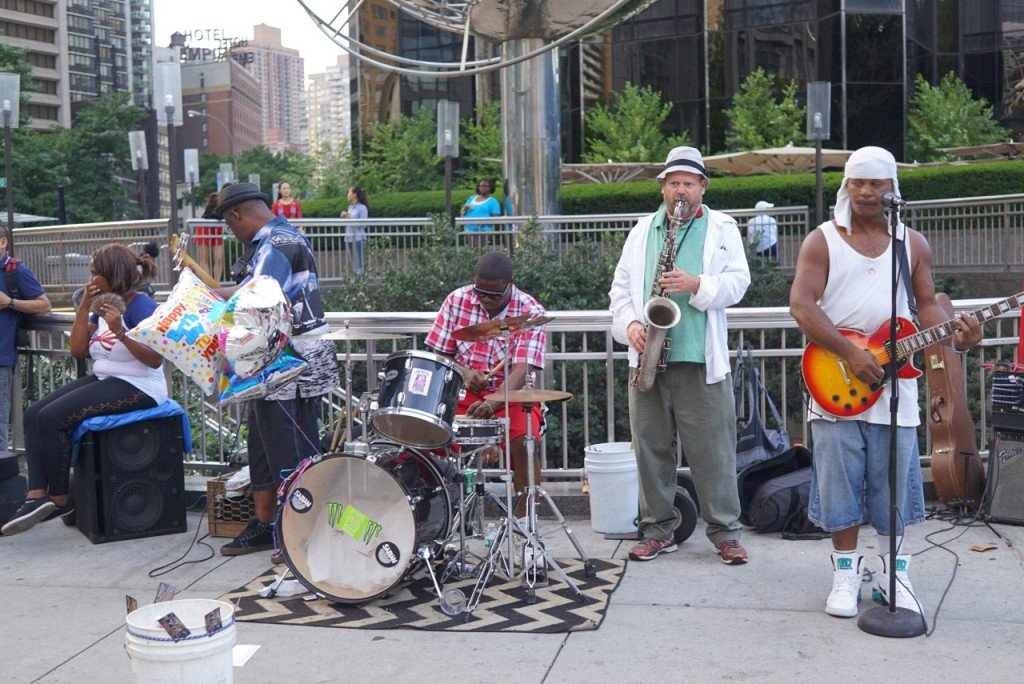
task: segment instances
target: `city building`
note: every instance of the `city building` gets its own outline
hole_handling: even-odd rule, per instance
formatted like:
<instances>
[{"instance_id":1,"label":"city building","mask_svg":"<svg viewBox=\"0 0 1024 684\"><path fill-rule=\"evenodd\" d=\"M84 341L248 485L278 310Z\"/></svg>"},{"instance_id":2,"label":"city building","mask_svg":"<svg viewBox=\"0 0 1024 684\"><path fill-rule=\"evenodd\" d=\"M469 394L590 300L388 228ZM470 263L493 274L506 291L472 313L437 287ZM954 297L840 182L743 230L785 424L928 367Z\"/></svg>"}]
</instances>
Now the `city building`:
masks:
<instances>
[{"instance_id":1,"label":"city building","mask_svg":"<svg viewBox=\"0 0 1024 684\"><path fill-rule=\"evenodd\" d=\"M695 144L711 154L723 151L728 122L725 114L745 79L758 68L797 82L797 97L804 101L809 81L831 82L831 138L825 146L853 149L870 143L890 148L901 160L915 78L920 74L933 84L953 70L977 96L984 96L994 107L998 118L1019 134L1024 130L1024 0L660 0L643 11L617 24L609 32L560 47L560 73L563 149L567 161L578 161L586 142L585 113L597 102L607 102L628 83L653 87L674 107L664 133L687 133ZM353 72L358 83L355 122L385 121L397 111L409 115L441 98L459 100L465 113L469 104L500 95L486 76L473 79L424 79L395 76L360 62ZM427 60L458 62L462 36L425 25L382 0L367 0L358 11L359 39L382 51ZM474 55L489 48L475 45Z\"/></svg>"},{"instance_id":2,"label":"city building","mask_svg":"<svg viewBox=\"0 0 1024 684\"><path fill-rule=\"evenodd\" d=\"M4 43L9 46L27 51L26 60L32 67L32 76L39 89L34 92L27 92L27 102L22 108L22 113L28 117L28 127L45 131L54 125L68 126L71 120L68 81L68 43L64 38L67 33L64 0L0 0L0 34Z\"/></svg>"},{"instance_id":3,"label":"city building","mask_svg":"<svg viewBox=\"0 0 1024 684\"><path fill-rule=\"evenodd\" d=\"M105 0L99 3L88 0L67 0L66 17L67 25L68 85L73 117L81 103L115 92L131 91L132 87L130 64L132 53L130 30L131 24L128 0Z\"/></svg>"},{"instance_id":4,"label":"city building","mask_svg":"<svg viewBox=\"0 0 1024 684\"><path fill-rule=\"evenodd\" d=\"M254 39L230 49L229 54L246 68L259 83L261 88L262 132L263 143L273 152L288 150L305 152L308 145L306 121L304 61L297 49L284 47L281 42L281 29L262 24L254 26Z\"/></svg>"},{"instance_id":5,"label":"city building","mask_svg":"<svg viewBox=\"0 0 1024 684\"><path fill-rule=\"evenodd\" d=\"M309 150L314 155L325 146L333 150L351 150L352 127L349 85L351 78L348 55L338 55L336 64L327 68L326 72L310 75L307 96L309 136Z\"/></svg>"},{"instance_id":6,"label":"city building","mask_svg":"<svg viewBox=\"0 0 1024 684\"><path fill-rule=\"evenodd\" d=\"M223 157L238 157L245 151L262 143L261 85L246 69L233 59L225 58L216 61L198 62L186 61L182 66L182 99L186 115L178 139L182 149L195 148L201 153L210 152ZM188 116L189 110L194 111L199 115Z\"/></svg>"},{"instance_id":7,"label":"city building","mask_svg":"<svg viewBox=\"0 0 1024 684\"><path fill-rule=\"evenodd\" d=\"M153 51L154 21L152 9L152 0L129 0L130 26L130 66L133 101L139 106L150 107L153 87L152 67L153 63Z\"/></svg>"}]
</instances>

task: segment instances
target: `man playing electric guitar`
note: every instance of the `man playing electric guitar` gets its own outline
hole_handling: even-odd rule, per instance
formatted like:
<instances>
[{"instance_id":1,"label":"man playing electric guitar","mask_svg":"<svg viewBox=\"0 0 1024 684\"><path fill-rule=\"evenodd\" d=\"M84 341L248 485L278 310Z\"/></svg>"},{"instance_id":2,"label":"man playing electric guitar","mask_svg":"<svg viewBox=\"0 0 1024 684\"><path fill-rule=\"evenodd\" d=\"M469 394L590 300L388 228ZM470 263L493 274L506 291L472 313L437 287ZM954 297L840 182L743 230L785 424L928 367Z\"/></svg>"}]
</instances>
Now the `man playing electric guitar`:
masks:
<instances>
[{"instance_id":1,"label":"man playing electric guitar","mask_svg":"<svg viewBox=\"0 0 1024 684\"><path fill-rule=\"evenodd\" d=\"M840 328L871 332L887 322L891 314L892 249L902 249L906 258L896 262L909 265L910 278L898 274L897 315L913 319L906 283L910 282L922 326L934 326L950 319L936 302L931 270L931 251L923 236L899 223L895 240L890 239L889 221L882 197L887 193L899 198L895 159L887 150L866 146L850 155L838 193L834 219L822 224L805 238L800 251L791 296L791 313L810 342L834 356L840 374L873 386L884 379L883 364L888 353L863 348L864 340L844 333ZM832 534L833 585L824 608L829 615L852 617L858 615L862 556L857 552L859 526L869 522L878 534L878 557L874 575L873 598L888 602L889 570L896 567L896 607L922 612L907 574L911 555L902 552L902 527L924 520L924 502L916 429L920 422L916 379L899 374L896 488L899 514L895 531L889 530L889 498L888 477L891 380L876 401L865 401L855 389L839 384L828 398L846 410L829 410L813 398L809 402L809 415L815 455L808 518ZM982 329L974 318L959 316L952 336L955 349L965 350L981 341ZM897 562L892 563L888 553L890 532L897 534Z\"/></svg>"}]
</instances>

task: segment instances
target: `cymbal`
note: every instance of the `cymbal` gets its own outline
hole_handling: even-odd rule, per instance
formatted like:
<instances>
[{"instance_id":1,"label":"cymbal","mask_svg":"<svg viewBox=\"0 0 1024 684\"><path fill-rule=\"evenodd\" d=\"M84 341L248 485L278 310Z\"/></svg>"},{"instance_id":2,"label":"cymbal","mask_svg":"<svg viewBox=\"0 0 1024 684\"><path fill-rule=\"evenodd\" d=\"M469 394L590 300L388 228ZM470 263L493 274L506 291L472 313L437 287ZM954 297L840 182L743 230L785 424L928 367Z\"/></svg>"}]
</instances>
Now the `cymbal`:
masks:
<instances>
[{"instance_id":1,"label":"cymbal","mask_svg":"<svg viewBox=\"0 0 1024 684\"><path fill-rule=\"evenodd\" d=\"M363 330L343 328L325 333L315 334L308 334L295 336L291 339L308 340L356 341L361 340L373 340L406 338L410 337L409 335L394 333L376 333Z\"/></svg>"},{"instance_id":2,"label":"cymbal","mask_svg":"<svg viewBox=\"0 0 1024 684\"><path fill-rule=\"evenodd\" d=\"M501 336L506 332L511 334L545 324L553 320L551 316L544 316L530 317L529 314L515 317L508 317L484 322L468 326L455 331L452 336L457 340L470 342L490 340Z\"/></svg>"},{"instance_id":3,"label":"cymbal","mask_svg":"<svg viewBox=\"0 0 1024 684\"><path fill-rule=\"evenodd\" d=\"M508 401L511 403L534 403L563 401L571 399L573 395L567 392L554 390L528 389L520 389L508 391ZM500 391L483 396L486 401L505 402L505 393Z\"/></svg>"}]
</instances>

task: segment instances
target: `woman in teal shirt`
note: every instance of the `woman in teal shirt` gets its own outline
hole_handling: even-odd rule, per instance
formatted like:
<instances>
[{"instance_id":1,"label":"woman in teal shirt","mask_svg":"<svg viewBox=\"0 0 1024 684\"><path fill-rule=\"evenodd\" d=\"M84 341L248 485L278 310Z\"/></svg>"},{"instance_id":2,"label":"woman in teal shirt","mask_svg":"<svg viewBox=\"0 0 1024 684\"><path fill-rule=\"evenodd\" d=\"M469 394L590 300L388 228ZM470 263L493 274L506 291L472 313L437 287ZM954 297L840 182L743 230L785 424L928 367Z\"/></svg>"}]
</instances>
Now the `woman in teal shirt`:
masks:
<instances>
[{"instance_id":1,"label":"woman in teal shirt","mask_svg":"<svg viewBox=\"0 0 1024 684\"><path fill-rule=\"evenodd\" d=\"M493 185L488 179L482 179L477 183L476 194L468 198L462 208L462 215L473 218L478 218L501 216L501 208L499 202L492 195ZM477 224L467 224L465 228L466 232L493 232L494 226L490 224L483 225Z\"/></svg>"}]
</instances>

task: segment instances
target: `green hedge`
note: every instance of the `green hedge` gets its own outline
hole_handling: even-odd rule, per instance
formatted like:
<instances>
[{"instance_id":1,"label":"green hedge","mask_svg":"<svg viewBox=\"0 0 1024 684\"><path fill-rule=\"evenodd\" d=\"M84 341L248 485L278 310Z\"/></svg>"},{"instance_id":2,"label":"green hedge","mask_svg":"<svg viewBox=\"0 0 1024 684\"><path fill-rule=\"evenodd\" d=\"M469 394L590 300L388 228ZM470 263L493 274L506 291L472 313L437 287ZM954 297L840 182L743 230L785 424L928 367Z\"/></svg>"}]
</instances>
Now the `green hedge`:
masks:
<instances>
[{"instance_id":1,"label":"green hedge","mask_svg":"<svg viewBox=\"0 0 1024 684\"><path fill-rule=\"evenodd\" d=\"M929 200L1020 193L1024 187L1024 161L1004 161L944 166L899 169L899 179L902 195L909 200ZM758 200L768 200L778 206L815 206L815 175L810 173L784 176L725 177L713 178L706 195L706 203L715 208L751 208ZM643 212L654 211L660 202L656 180L626 183L598 184L576 184L563 186L563 213L567 215ZM445 191L419 191L400 193L384 193L369 197L370 216L380 218L421 217L443 211ZM344 198L304 201L303 207L306 217L336 217L348 204ZM823 174L823 188L826 206L833 203L842 177L842 172L832 171ZM474 192L472 188L453 189L453 206L457 207Z\"/></svg>"}]
</instances>

